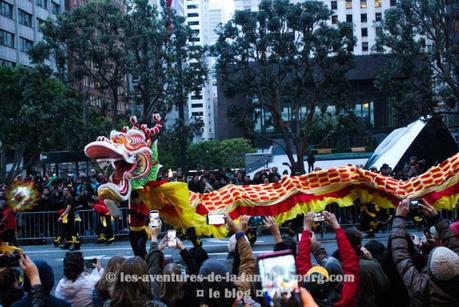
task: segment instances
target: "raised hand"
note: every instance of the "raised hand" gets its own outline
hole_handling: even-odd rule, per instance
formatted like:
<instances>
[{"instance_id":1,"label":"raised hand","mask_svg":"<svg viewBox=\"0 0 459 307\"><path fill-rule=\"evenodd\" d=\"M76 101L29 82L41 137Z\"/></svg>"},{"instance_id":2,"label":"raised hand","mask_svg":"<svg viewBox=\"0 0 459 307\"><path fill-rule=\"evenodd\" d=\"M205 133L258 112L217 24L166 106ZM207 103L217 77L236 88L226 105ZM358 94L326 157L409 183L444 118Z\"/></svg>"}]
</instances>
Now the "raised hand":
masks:
<instances>
[{"instance_id":1,"label":"raised hand","mask_svg":"<svg viewBox=\"0 0 459 307\"><path fill-rule=\"evenodd\" d=\"M331 213L327 211L323 211L322 213L324 217L324 219L330 227L334 230L341 228L340 224L339 224L335 215L336 214Z\"/></svg>"},{"instance_id":2,"label":"raised hand","mask_svg":"<svg viewBox=\"0 0 459 307\"><path fill-rule=\"evenodd\" d=\"M41 282L38 269L34 262L31 261L24 253L20 253L20 256L19 263L26 276L28 277L32 286L41 284Z\"/></svg>"},{"instance_id":3,"label":"raised hand","mask_svg":"<svg viewBox=\"0 0 459 307\"><path fill-rule=\"evenodd\" d=\"M269 230L274 237L276 242L276 243L283 242L279 228L274 218L270 216L266 216L263 221L265 225Z\"/></svg>"},{"instance_id":4,"label":"raised hand","mask_svg":"<svg viewBox=\"0 0 459 307\"><path fill-rule=\"evenodd\" d=\"M396 216L400 216L405 217L408 215L410 209L409 206L410 201L409 199L405 199L401 201L397 207L396 212Z\"/></svg>"},{"instance_id":5,"label":"raised hand","mask_svg":"<svg viewBox=\"0 0 459 307\"><path fill-rule=\"evenodd\" d=\"M241 229L240 225L236 224L231 217L227 214L226 213L224 218L226 223L227 228L231 231L231 232L236 233L240 231L241 231Z\"/></svg>"},{"instance_id":6,"label":"raised hand","mask_svg":"<svg viewBox=\"0 0 459 307\"><path fill-rule=\"evenodd\" d=\"M421 210L422 214L423 214L427 217L433 217L437 215L438 213L436 209L432 206L428 204L420 203L419 202L419 206Z\"/></svg>"},{"instance_id":7,"label":"raised hand","mask_svg":"<svg viewBox=\"0 0 459 307\"><path fill-rule=\"evenodd\" d=\"M246 215L244 215L240 217L240 226L242 231L245 232L248 230L249 226L249 224L250 216Z\"/></svg>"},{"instance_id":8,"label":"raised hand","mask_svg":"<svg viewBox=\"0 0 459 307\"><path fill-rule=\"evenodd\" d=\"M305 214L303 222L303 226L304 230L306 230L310 231L312 226L314 222L314 213L312 212L308 212L310 213Z\"/></svg>"}]
</instances>

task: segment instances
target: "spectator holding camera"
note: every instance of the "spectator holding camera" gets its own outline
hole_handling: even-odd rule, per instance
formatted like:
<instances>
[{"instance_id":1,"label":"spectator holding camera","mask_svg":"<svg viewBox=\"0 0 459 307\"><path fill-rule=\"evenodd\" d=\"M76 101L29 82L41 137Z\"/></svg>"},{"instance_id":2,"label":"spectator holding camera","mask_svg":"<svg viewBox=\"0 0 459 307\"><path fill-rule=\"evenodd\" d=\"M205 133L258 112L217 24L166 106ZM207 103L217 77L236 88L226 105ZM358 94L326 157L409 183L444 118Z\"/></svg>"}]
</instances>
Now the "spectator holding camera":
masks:
<instances>
[{"instance_id":1,"label":"spectator holding camera","mask_svg":"<svg viewBox=\"0 0 459 307\"><path fill-rule=\"evenodd\" d=\"M459 306L459 242L445 220L444 221L432 205L419 203L420 209L430 225L434 225L438 233L440 239L444 246L435 247L429 252L426 272L421 272L416 268L408 250L408 239L406 228L406 218L410 210L409 203L409 199L404 199L398 206L396 212L396 216L393 221L393 226L391 235L392 241L392 256L398 272L402 278L408 292L412 306Z\"/></svg>"},{"instance_id":2,"label":"spectator holding camera","mask_svg":"<svg viewBox=\"0 0 459 307\"><path fill-rule=\"evenodd\" d=\"M59 282L56 288L55 293L55 297L65 300L75 307L84 306L92 306L92 297L96 282L98 281L103 273L103 270L98 259L96 263L96 268L94 268L90 274L85 271L84 259L81 252L68 252L64 259L64 277Z\"/></svg>"},{"instance_id":3,"label":"spectator holding camera","mask_svg":"<svg viewBox=\"0 0 459 307\"><path fill-rule=\"evenodd\" d=\"M310 253L311 247L311 230L314 220L314 213L309 213L304 216L304 228L299 245L296 261L297 271L299 275L307 277L313 275L318 278L306 278L304 286L311 294L317 304L331 306L355 306L358 294L359 276L359 262L358 257L337 220L335 215L324 210L322 213L326 222L336 233L336 239L341 260L341 264L336 258L324 255L318 260L319 266L312 266ZM342 282L336 281L338 275L349 277ZM328 281L331 275L335 276L335 281ZM323 284L319 280L327 280ZM315 248L320 249L317 245Z\"/></svg>"}]
</instances>

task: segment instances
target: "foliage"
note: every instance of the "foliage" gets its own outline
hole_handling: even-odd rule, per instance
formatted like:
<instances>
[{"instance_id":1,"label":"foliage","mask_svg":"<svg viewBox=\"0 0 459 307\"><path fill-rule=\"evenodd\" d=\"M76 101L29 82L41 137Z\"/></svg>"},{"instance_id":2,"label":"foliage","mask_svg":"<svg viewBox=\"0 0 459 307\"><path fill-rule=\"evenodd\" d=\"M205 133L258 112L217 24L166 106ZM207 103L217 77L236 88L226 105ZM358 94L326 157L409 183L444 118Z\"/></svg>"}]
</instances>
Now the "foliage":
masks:
<instances>
[{"instance_id":1,"label":"foliage","mask_svg":"<svg viewBox=\"0 0 459 307\"><path fill-rule=\"evenodd\" d=\"M276 135L282 138L283 144L278 142L288 156L293 173L304 173L304 156L316 142L322 142L312 139L314 127L320 124L327 126L327 137L335 130L334 120L347 115L349 105L346 97L348 85L344 74L353 66L352 49L356 42L351 23L326 24L332 14L325 3L314 1L309 1L293 4L286 0L265 0L260 3L258 12L244 11L237 11L233 19L219 29L219 38L213 50L218 56L218 67L223 91L227 96L244 95L250 102L241 107L231 110L230 114L238 125L249 131L254 131L256 121L260 120L261 110L265 111L265 126L275 128ZM333 116L325 115L330 105L334 105ZM284 114L285 107L289 109L289 115Z\"/></svg>"},{"instance_id":2,"label":"foliage","mask_svg":"<svg viewBox=\"0 0 459 307\"><path fill-rule=\"evenodd\" d=\"M401 124L406 124L421 116L434 114L439 111L447 110L457 105L459 98L459 41L458 37L459 29L459 4L442 0L401 0L396 7L385 11L385 16L378 34L375 51L388 54L388 64L379 74L375 83L378 88L385 92Z\"/></svg>"},{"instance_id":3,"label":"foliage","mask_svg":"<svg viewBox=\"0 0 459 307\"><path fill-rule=\"evenodd\" d=\"M200 89L204 83L207 72L204 59L204 49L200 46L191 45L187 42L192 38L191 29L185 25L185 19L177 15L174 10L164 9L160 14L155 6L148 5L148 0L134 0L129 2L128 11L125 17L125 37L126 47L129 51L127 60L129 72L136 78L136 92L135 99L137 103L143 106L143 115L145 123L149 121L153 113L167 114L174 105L178 105L190 91L195 91ZM182 94L178 93L178 88L182 88Z\"/></svg>"},{"instance_id":4,"label":"foliage","mask_svg":"<svg viewBox=\"0 0 459 307\"><path fill-rule=\"evenodd\" d=\"M225 167L236 168L243 168L245 165L245 154L248 153L255 152L255 148L244 138L234 138L232 139L228 139L221 141L205 141L190 145L188 149L189 165L191 169L196 169L200 170L207 169L217 169Z\"/></svg>"},{"instance_id":5,"label":"foliage","mask_svg":"<svg viewBox=\"0 0 459 307\"><path fill-rule=\"evenodd\" d=\"M75 85L87 88L89 85L108 101L108 109L112 123L112 128L116 127L118 116L118 107L121 100L121 90L126 83L127 65L126 61L127 53L124 43L124 21L121 4L108 0L92 1L57 16L56 20L48 19L42 28L43 36L43 41L29 52L33 62L43 64L50 55L54 57L59 71L64 79L66 78ZM68 75L64 77L66 71Z\"/></svg>"},{"instance_id":6,"label":"foliage","mask_svg":"<svg viewBox=\"0 0 459 307\"><path fill-rule=\"evenodd\" d=\"M165 169L176 169L181 167L180 162L180 151L181 141L188 145L192 142L193 138L197 131L202 128L202 122L192 122L187 125L180 122L178 119L169 129L162 131L159 137L160 146L158 146L159 160Z\"/></svg>"},{"instance_id":7,"label":"foliage","mask_svg":"<svg viewBox=\"0 0 459 307\"><path fill-rule=\"evenodd\" d=\"M29 167L37 161L40 152L54 150L70 150L81 149L84 141L79 134L82 124L80 113L80 101L73 91L60 81L52 76L50 71L43 67L28 69L19 67L14 69L0 67L0 103L2 107L0 114L0 121L2 125L0 132L0 139L2 143L0 150L2 155L0 173L0 181L9 182L24 169ZM12 169L6 173L6 154L9 152L13 153ZM93 128L100 133L101 125Z\"/></svg>"}]
</instances>

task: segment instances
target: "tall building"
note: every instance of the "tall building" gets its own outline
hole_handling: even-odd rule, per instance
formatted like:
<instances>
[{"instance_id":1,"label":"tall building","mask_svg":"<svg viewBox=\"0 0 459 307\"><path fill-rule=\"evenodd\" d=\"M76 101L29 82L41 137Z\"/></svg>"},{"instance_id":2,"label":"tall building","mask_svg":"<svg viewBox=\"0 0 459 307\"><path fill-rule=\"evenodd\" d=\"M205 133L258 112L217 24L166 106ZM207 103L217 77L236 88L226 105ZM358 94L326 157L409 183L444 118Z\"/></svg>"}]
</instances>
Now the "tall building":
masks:
<instances>
[{"instance_id":1,"label":"tall building","mask_svg":"<svg viewBox=\"0 0 459 307\"><path fill-rule=\"evenodd\" d=\"M339 22L352 22L354 25L354 34L357 38L357 44L354 50L354 55L363 55L370 54L372 46L375 44L376 36L376 29L379 25L378 23L383 19L384 11L389 8L396 5L397 0L322 0L322 2L326 3L333 12L332 16L330 17L329 24L335 24ZM257 11L260 0L234 0L235 10L242 10L249 9L253 11ZM290 0L293 3L303 2L305 0Z\"/></svg>"},{"instance_id":2,"label":"tall building","mask_svg":"<svg viewBox=\"0 0 459 307\"><path fill-rule=\"evenodd\" d=\"M194 35L190 42L204 46L210 46L214 44L218 38L216 31L218 25L225 23L230 19L233 8L229 0L188 0L186 3L186 21L192 30ZM207 63L209 70L208 82L202 87L201 91L191 93L188 98L188 109L190 118L196 118L202 120L204 124L202 132L202 135L195 137L195 141L215 139L215 118L217 99L217 84L216 61L215 57L207 57Z\"/></svg>"},{"instance_id":3,"label":"tall building","mask_svg":"<svg viewBox=\"0 0 459 307\"><path fill-rule=\"evenodd\" d=\"M355 60L355 67L345 75L350 85L349 99L354 105L354 113L364 121L369 135L374 135L378 140L378 135L383 135L400 125L394 117L385 96L374 87L374 80L378 71L384 66L385 60L384 56L375 57L370 54L376 39L376 29L384 16L384 10L396 5L396 0L320 0L329 7L332 13L328 22L331 25L341 22L352 22L354 26L354 35L357 39L357 43L354 48ZM245 132L234 126L227 117L228 110L235 106L247 104L247 97L237 97L233 98L225 97L219 89L217 112L220 116L217 125L217 139L221 139L244 135ZM281 138L273 126L270 112L260 109L254 131L271 138ZM248 10L257 11L260 0L234 0L235 10ZM367 146L367 140L363 138L349 138L346 142L351 146ZM322 146L335 147L341 140L330 139ZM287 116L286 120L290 120L287 114L290 114L289 107L285 106ZM292 3L304 2L306 0L291 0ZM262 144L264 140L260 138L258 142Z\"/></svg>"},{"instance_id":4,"label":"tall building","mask_svg":"<svg viewBox=\"0 0 459 307\"><path fill-rule=\"evenodd\" d=\"M30 66L31 62L26 52L37 42L43 39L40 29L40 25L49 17L54 17L64 11L64 0L0 0L0 65L4 65L12 67L18 64L21 65Z\"/></svg>"}]
</instances>

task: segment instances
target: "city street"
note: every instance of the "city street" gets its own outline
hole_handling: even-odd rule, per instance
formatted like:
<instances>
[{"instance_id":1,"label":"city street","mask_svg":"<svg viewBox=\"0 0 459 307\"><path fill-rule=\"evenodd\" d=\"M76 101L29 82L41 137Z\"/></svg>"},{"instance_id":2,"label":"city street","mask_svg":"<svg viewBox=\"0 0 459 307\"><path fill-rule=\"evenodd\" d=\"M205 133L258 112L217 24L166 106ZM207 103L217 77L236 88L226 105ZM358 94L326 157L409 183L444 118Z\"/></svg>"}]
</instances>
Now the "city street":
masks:
<instances>
[{"instance_id":1,"label":"city street","mask_svg":"<svg viewBox=\"0 0 459 307\"><path fill-rule=\"evenodd\" d=\"M99 245L92 243L87 243L83 242L81 251L86 259L91 259L96 257L102 260L103 268L112 256L132 257L133 256L129 241L124 237L111 246ZM33 246L22 246L25 252L31 259L42 259L48 262L54 270L56 283L63 276L63 259L67 251L59 248L55 248L51 244L47 245ZM202 240L203 246L211 257L222 261L226 259L228 238L220 239L206 238ZM274 244L273 236L264 235L259 237L256 243L253 247L254 255L257 256L261 254L271 252ZM330 255L337 248L336 241L332 233L327 233L321 241L323 247L324 247ZM180 260L180 256L177 250L168 248L164 252L169 262L172 258L175 261ZM375 239L379 240L386 246L389 232L377 234ZM185 247L190 248L192 243L185 241ZM411 232L420 235L416 230ZM365 244L369 239L364 239Z\"/></svg>"}]
</instances>

